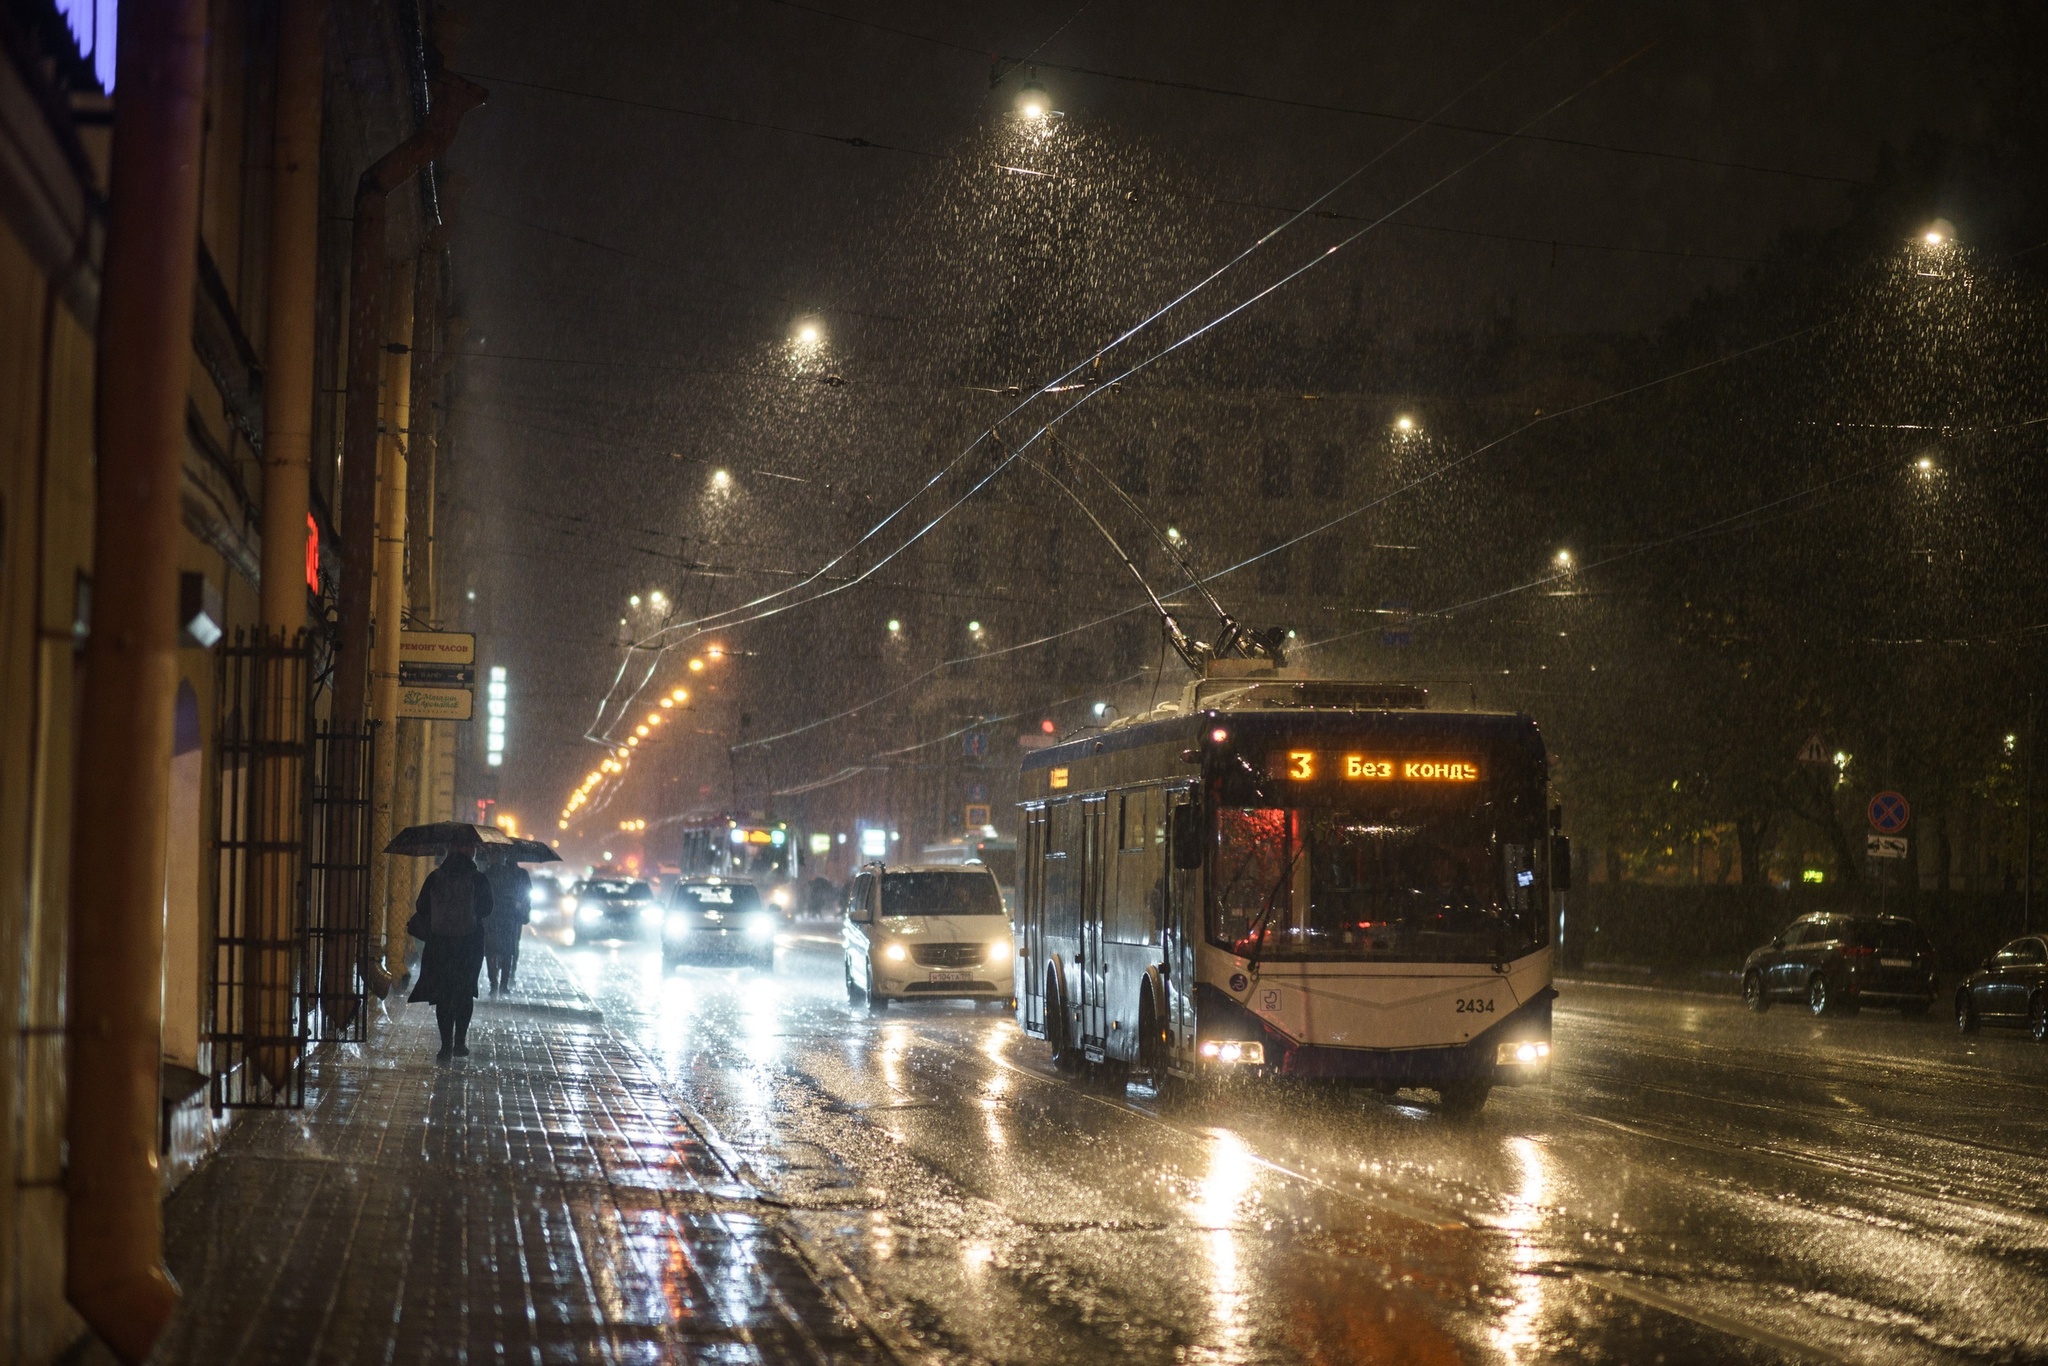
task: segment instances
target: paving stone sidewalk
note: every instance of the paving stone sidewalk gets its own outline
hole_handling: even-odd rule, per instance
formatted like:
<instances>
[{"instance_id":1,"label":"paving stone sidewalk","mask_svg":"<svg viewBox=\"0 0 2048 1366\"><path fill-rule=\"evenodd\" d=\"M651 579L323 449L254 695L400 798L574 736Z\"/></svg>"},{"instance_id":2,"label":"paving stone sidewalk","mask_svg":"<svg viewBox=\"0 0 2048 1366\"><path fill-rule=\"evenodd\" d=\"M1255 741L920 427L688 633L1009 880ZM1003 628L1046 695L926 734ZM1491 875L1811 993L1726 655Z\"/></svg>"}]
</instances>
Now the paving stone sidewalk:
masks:
<instances>
[{"instance_id":1,"label":"paving stone sidewalk","mask_svg":"<svg viewBox=\"0 0 2048 1366\"><path fill-rule=\"evenodd\" d=\"M152 1360L163 1363L875 1361L892 1357L816 1279L773 1224L775 1210L734 1179L712 1146L686 1123L633 1042L600 1020L545 944L528 937L520 1003L480 1004L468 1059L441 1066L431 1007L393 1005L366 1045L329 1050L313 1064L306 1110L250 1115L166 1206L168 1257L186 1300Z\"/></svg>"}]
</instances>

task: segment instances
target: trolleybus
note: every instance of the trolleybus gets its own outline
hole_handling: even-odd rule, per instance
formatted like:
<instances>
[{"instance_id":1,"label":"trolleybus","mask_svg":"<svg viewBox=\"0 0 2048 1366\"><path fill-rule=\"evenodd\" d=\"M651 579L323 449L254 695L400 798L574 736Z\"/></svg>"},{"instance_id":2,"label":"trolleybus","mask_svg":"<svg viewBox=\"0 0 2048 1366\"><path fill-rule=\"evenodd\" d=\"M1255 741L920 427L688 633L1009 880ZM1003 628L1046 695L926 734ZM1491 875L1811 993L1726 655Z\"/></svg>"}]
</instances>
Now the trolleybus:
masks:
<instances>
[{"instance_id":1,"label":"trolleybus","mask_svg":"<svg viewBox=\"0 0 2048 1366\"><path fill-rule=\"evenodd\" d=\"M759 813L745 814L720 812L683 818L676 823L680 826L679 876L684 879L715 877L754 883L763 898L787 911L797 906L801 870L797 836L786 822L767 819Z\"/></svg>"},{"instance_id":2,"label":"trolleybus","mask_svg":"<svg viewBox=\"0 0 2048 1366\"><path fill-rule=\"evenodd\" d=\"M1477 1110L1493 1085L1545 1078L1551 1041L1551 891L1568 886L1569 854L1547 801L1547 754L1535 722L1523 715L1430 711L1422 688L1315 680L1271 669L1220 678L1214 665L1173 714L1113 726L1030 754L1024 761L1018 956L1021 1026L1049 1042L1060 1067L1149 1072L1156 1084L1230 1070L1342 1079L1383 1090L1436 1089L1447 1110Z\"/></svg>"}]
</instances>

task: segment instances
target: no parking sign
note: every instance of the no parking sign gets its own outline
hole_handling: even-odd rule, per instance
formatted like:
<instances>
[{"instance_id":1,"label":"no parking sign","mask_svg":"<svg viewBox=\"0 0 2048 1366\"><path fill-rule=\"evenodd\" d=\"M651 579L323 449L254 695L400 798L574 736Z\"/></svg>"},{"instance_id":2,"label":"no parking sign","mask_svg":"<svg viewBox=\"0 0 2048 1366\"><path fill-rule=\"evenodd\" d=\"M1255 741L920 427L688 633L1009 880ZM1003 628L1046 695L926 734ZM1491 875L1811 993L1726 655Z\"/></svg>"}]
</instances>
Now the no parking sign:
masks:
<instances>
[{"instance_id":1,"label":"no parking sign","mask_svg":"<svg viewBox=\"0 0 2048 1366\"><path fill-rule=\"evenodd\" d=\"M1881 834L1896 835L1905 829L1910 819L1910 806L1906 798L1898 792L1886 790L1875 794L1871 799L1867 809L1867 814L1870 825Z\"/></svg>"}]
</instances>

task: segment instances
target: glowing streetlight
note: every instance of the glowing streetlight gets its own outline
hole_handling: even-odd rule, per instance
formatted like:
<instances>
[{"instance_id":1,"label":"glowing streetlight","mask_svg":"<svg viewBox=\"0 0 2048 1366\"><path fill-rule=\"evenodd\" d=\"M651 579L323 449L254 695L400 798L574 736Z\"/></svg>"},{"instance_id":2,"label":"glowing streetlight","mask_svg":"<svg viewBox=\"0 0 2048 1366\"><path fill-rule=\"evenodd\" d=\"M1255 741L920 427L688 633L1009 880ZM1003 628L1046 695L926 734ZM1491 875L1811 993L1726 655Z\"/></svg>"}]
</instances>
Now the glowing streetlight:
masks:
<instances>
[{"instance_id":1,"label":"glowing streetlight","mask_svg":"<svg viewBox=\"0 0 2048 1366\"><path fill-rule=\"evenodd\" d=\"M715 661L724 658L725 652L722 647L714 645L707 649L706 653L706 657L711 660Z\"/></svg>"},{"instance_id":2,"label":"glowing streetlight","mask_svg":"<svg viewBox=\"0 0 2048 1366\"><path fill-rule=\"evenodd\" d=\"M672 709L675 704L674 699L670 697L662 697L659 702L659 706L664 709Z\"/></svg>"},{"instance_id":3,"label":"glowing streetlight","mask_svg":"<svg viewBox=\"0 0 2048 1366\"><path fill-rule=\"evenodd\" d=\"M659 609L665 606L666 602L665 596L660 590L655 590L649 595L649 599L652 606Z\"/></svg>"},{"instance_id":4,"label":"glowing streetlight","mask_svg":"<svg viewBox=\"0 0 2048 1366\"><path fill-rule=\"evenodd\" d=\"M1412 433L1416 427L1416 423L1412 417L1404 415L1397 418L1394 424L1395 429L1402 434Z\"/></svg>"},{"instance_id":5,"label":"glowing streetlight","mask_svg":"<svg viewBox=\"0 0 2048 1366\"><path fill-rule=\"evenodd\" d=\"M901 624L900 620L892 618L887 621L887 630L892 634L901 632Z\"/></svg>"},{"instance_id":6,"label":"glowing streetlight","mask_svg":"<svg viewBox=\"0 0 2048 1366\"><path fill-rule=\"evenodd\" d=\"M730 487L731 479L729 472L723 469L718 469L713 472L711 479L712 486L715 490L724 491Z\"/></svg>"},{"instance_id":7,"label":"glowing streetlight","mask_svg":"<svg viewBox=\"0 0 2048 1366\"><path fill-rule=\"evenodd\" d=\"M693 658L688 661L688 667L691 672L702 672L705 667L705 661L701 658Z\"/></svg>"},{"instance_id":8,"label":"glowing streetlight","mask_svg":"<svg viewBox=\"0 0 2048 1366\"><path fill-rule=\"evenodd\" d=\"M628 747L636 747L640 742L640 737L637 735L628 737L626 743Z\"/></svg>"},{"instance_id":9,"label":"glowing streetlight","mask_svg":"<svg viewBox=\"0 0 2048 1366\"><path fill-rule=\"evenodd\" d=\"M1049 93L1033 74L1020 87L1016 107L1021 117L1033 122L1040 122L1049 117L1053 112Z\"/></svg>"},{"instance_id":10,"label":"glowing streetlight","mask_svg":"<svg viewBox=\"0 0 2048 1366\"><path fill-rule=\"evenodd\" d=\"M1167 538L1170 542L1179 543L1183 537L1177 528L1169 526L1165 533Z\"/></svg>"},{"instance_id":11,"label":"glowing streetlight","mask_svg":"<svg viewBox=\"0 0 2048 1366\"><path fill-rule=\"evenodd\" d=\"M977 620L971 620L968 624L967 628L971 634L979 636L983 630L982 623Z\"/></svg>"},{"instance_id":12,"label":"glowing streetlight","mask_svg":"<svg viewBox=\"0 0 2048 1366\"><path fill-rule=\"evenodd\" d=\"M1573 566L1573 555L1568 549L1559 549L1554 558L1554 562L1559 568L1568 569Z\"/></svg>"},{"instance_id":13,"label":"glowing streetlight","mask_svg":"<svg viewBox=\"0 0 2048 1366\"><path fill-rule=\"evenodd\" d=\"M677 687L670 693L670 699L679 704L686 701L688 697L688 693L686 689L681 687Z\"/></svg>"},{"instance_id":14,"label":"glowing streetlight","mask_svg":"<svg viewBox=\"0 0 2048 1366\"><path fill-rule=\"evenodd\" d=\"M642 600L640 596L636 594L629 597L629 606L637 609L641 604Z\"/></svg>"},{"instance_id":15,"label":"glowing streetlight","mask_svg":"<svg viewBox=\"0 0 2048 1366\"><path fill-rule=\"evenodd\" d=\"M1934 461L1929 457L1922 456L1915 463L1915 469L1924 476L1931 475L1935 470Z\"/></svg>"}]
</instances>

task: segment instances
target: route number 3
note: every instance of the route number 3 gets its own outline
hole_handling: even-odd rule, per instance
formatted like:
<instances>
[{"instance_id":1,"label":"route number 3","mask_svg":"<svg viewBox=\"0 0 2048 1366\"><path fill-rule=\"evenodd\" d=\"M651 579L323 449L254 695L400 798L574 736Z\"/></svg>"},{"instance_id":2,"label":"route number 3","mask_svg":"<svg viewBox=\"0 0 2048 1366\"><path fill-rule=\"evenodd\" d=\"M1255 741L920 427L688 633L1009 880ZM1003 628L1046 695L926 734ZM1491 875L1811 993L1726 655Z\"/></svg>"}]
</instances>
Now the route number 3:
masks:
<instances>
[{"instance_id":1,"label":"route number 3","mask_svg":"<svg viewBox=\"0 0 2048 1366\"><path fill-rule=\"evenodd\" d=\"M1456 1013L1494 1013L1495 1007L1492 998L1470 998L1456 1000Z\"/></svg>"}]
</instances>

